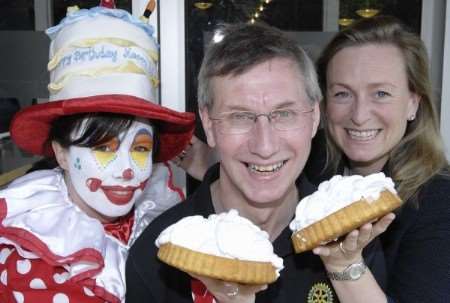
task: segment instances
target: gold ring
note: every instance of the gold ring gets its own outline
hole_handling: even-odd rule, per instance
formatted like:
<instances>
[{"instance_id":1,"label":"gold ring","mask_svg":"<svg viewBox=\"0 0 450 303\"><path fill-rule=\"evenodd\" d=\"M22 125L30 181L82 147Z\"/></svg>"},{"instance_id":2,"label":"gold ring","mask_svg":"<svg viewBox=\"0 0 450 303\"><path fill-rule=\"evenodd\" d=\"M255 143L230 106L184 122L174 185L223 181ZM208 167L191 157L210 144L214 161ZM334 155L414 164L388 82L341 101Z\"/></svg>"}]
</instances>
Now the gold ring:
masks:
<instances>
[{"instance_id":1,"label":"gold ring","mask_svg":"<svg viewBox=\"0 0 450 303\"><path fill-rule=\"evenodd\" d=\"M343 246L343 242L340 242L339 244L339 248L341 252L345 255L348 253L347 250L345 250Z\"/></svg>"}]
</instances>

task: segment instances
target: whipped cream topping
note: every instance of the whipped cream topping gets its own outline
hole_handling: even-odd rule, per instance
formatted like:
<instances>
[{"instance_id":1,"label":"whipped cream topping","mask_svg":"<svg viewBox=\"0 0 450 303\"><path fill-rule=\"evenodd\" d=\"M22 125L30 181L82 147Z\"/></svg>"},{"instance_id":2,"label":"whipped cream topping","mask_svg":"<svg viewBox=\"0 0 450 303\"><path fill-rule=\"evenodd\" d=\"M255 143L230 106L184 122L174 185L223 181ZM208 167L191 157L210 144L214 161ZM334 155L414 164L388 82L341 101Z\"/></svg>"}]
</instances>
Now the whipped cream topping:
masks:
<instances>
[{"instance_id":1,"label":"whipped cream topping","mask_svg":"<svg viewBox=\"0 0 450 303\"><path fill-rule=\"evenodd\" d=\"M283 260L275 254L267 232L263 231L249 220L240 216L237 210L232 209L228 212L219 214L210 215L207 219L199 215L186 217L166 228L155 241L156 246L159 247L164 244L169 243L207 254L234 259L249 261L270 262L276 270L278 276L283 267Z\"/></svg>"},{"instance_id":2,"label":"whipped cream topping","mask_svg":"<svg viewBox=\"0 0 450 303\"><path fill-rule=\"evenodd\" d=\"M290 224L290 230L296 231L304 228L320 220L346 206L363 198L367 200L369 203L378 199L382 191L388 190L396 194L395 186L391 178L385 176L384 173L380 172L363 177L359 175L345 176L337 175L326 181L322 182L319 186L317 191L310 195L303 198L297 206L294 220Z\"/></svg>"}]
</instances>

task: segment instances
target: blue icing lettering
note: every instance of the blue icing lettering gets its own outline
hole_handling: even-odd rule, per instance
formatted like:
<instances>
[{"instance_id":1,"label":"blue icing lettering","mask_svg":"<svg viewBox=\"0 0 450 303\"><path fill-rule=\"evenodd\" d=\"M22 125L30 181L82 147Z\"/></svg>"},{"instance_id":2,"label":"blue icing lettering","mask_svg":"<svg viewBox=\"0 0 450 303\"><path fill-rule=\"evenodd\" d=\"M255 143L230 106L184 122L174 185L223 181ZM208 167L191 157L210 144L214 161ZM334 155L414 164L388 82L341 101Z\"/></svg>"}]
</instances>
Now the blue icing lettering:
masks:
<instances>
[{"instance_id":1,"label":"blue icing lettering","mask_svg":"<svg viewBox=\"0 0 450 303\"><path fill-rule=\"evenodd\" d=\"M70 54L71 55L67 55L62 58L58 65L58 66L67 67L65 66L70 66L71 64L72 59L72 55Z\"/></svg>"},{"instance_id":2,"label":"blue icing lettering","mask_svg":"<svg viewBox=\"0 0 450 303\"><path fill-rule=\"evenodd\" d=\"M117 62L117 50L105 50L105 46L102 46L99 50L93 49L95 48L90 48L89 53L89 60L92 61L102 59L111 59L112 62Z\"/></svg>"},{"instance_id":3,"label":"blue icing lettering","mask_svg":"<svg viewBox=\"0 0 450 303\"><path fill-rule=\"evenodd\" d=\"M73 61L77 62L83 62L88 61L90 62L100 60L109 60L113 62L117 62L117 50L107 50L103 45L100 49L96 49L92 47L87 48L87 49L82 51L80 50L75 51L72 56L73 56Z\"/></svg>"},{"instance_id":4,"label":"blue icing lettering","mask_svg":"<svg viewBox=\"0 0 450 303\"><path fill-rule=\"evenodd\" d=\"M73 55L74 57L74 61L77 62L82 61L86 61L86 57L88 56L89 52L89 50L83 50L85 51L76 50Z\"/></svg>"},{"instance_id":5,"label":"blue icing lettering","mask_svg":"<svg viewBox=\"0 0 450 303\"><path fill-rule=\"evenodd\" d=\"M145 57L135 52L129 47L128 47L124 49L126 50L125 51L122 57L134 60L139 62L141 66L142 66L146 69L148 69L148 65L147 61Z\"/></svg>"}]
</instances>

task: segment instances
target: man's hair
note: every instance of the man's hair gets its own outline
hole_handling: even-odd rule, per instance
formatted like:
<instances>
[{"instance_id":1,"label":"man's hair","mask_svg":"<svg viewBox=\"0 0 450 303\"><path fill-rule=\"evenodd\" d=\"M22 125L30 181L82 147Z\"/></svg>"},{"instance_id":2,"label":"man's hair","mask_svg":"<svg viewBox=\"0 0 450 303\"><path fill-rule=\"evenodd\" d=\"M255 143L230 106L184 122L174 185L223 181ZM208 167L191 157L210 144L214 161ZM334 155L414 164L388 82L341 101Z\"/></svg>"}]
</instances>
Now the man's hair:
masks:
<instances>
[{"instance_id":1,"label":"man's hair","mask_svg":"<svg viewBox=\"0 0 450 303\"><path fill-rule=\"evenodd\" d=\"M439 131L438 118L431 90L431 82L428 69L428 58L425 46L418 36L403 25L400 21L393 17L379 16L363 20L338 33L326 47L318 61L318 72L321 88L325 91L327 87L326 76L328 64L340 50L350 47L359 47L367 45L389 45L397 48L402 55L410 92L416 93L420 98L419 104L415 119L409 122L404 136L398 144L392 150L387 164L387 168L397 185L399 194L405 201L416 194L421 185L448 165L445 157L442 138ZM336 171L338 164L345 157L328 133L327 138L327 158L328 169ZM322 105L326 107L327 103L325 99ZM325 115L321 116L326 119Z\"/></svg>"},{"instance_id":2,"label":"man's hair","mask_svg":"<svg viewBox=\"0 0 450 303\"><path fill-rule=\"evenodd\" d=\"M238 24L228 24L222 25L215 31L215 37L223 38L219 41L212 39L206 51L200 70L198 78L198 107L211 109L214 102L213 97L212 84L211 80L215 77L232 76L238 76L243 74L253 67L264 62L277 58L290 59L297 66L305 86L306 94L312 104L321 100L322 96L318 83L314 65L311 60L305 52L297 43L275 28L263 25L242 23Z\"/></svg>"}]
</instances>

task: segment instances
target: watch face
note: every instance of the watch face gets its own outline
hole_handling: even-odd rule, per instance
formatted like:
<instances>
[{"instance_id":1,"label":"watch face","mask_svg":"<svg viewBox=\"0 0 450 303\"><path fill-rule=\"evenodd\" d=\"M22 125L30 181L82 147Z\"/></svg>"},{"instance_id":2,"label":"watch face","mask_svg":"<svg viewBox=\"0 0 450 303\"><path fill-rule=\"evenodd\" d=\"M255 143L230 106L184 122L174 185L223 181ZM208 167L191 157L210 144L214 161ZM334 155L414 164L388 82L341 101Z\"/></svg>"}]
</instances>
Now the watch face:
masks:
<instances>
[{"instance_id":1,"label":"watch face","mask_svg":"<svg viewBox=\"0 0 450 303\"><path fill-rule=\"evenodd\" d=\"M349 265L344 271L340 272L328 272L328 275L331 280L345 281L352 280L358 280L366 271L367 267L364 262L364 261L359 262L361 263L357 263Z\"/></svg>"},{"instance_id":2,"label":"watch face","mask_svg":"<svg viewBox=\"0 0 450 303\"><path fill-rule=\"evenodd\" d=\"M363 265L359 264L353 264L349 269L349 275L352 280L358 279L361 276L365 269Z\"/></svg>"}]
</instances>

